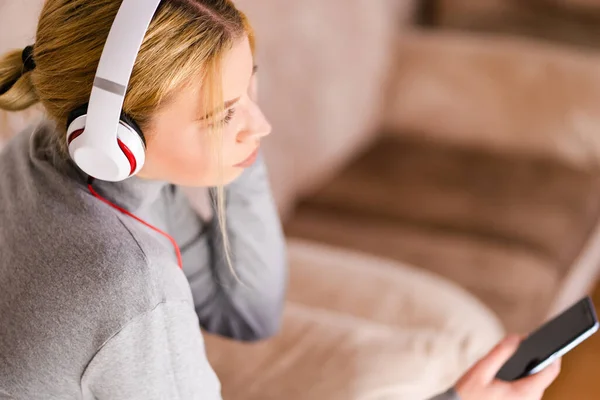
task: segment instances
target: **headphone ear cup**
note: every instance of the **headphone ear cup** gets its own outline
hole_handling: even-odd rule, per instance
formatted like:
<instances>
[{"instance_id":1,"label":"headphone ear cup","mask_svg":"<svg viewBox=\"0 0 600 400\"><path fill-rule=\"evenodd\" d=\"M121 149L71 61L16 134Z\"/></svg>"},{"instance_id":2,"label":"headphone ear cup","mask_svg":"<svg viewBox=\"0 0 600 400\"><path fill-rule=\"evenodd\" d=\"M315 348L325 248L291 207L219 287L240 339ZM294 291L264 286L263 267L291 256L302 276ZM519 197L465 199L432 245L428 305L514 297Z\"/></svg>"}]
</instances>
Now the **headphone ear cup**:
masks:
<instances>
[{"instance_id":1,"label":"headphone ear cup","mask_svg":"<svg viewBox=\"0 0 600 400\"><path fill-rule=\"evenodd\" d=\"M143 135L137 126L137 124L133 125L121 120L118 126L117 135L117 141L120 148L129 161L131 167L130 176L136 175L143 166L145 162L145 141Z\"/></svg>"},{"instance_id":2,"label":"headphone ear cup","mask_svg":"<svg viewBox=\"0 0 600 400\"><path fill-rule=\"evenodd\" d=\"M126 168L129 172L129 176L135 175L143 167L145 160L145 141L144 136L140 128L135 121L124 113L121 113L120 121L117 127L117 144L123 154L127 160L128 164ZM88 105L85 104L72 111L69 116L67 127L67 141L70 153L73 157L72 147L76 148L77 145L72 146L71 143L80 136L85 135L85 127ZM95 176L91 171L87 171L79 164L77 159L73 158L73 160L77 165L91 176ZM113 160L114 163L121 165L124 160ZM88 166L89 170L97 167Z\"/></svg>"}]
</instances>

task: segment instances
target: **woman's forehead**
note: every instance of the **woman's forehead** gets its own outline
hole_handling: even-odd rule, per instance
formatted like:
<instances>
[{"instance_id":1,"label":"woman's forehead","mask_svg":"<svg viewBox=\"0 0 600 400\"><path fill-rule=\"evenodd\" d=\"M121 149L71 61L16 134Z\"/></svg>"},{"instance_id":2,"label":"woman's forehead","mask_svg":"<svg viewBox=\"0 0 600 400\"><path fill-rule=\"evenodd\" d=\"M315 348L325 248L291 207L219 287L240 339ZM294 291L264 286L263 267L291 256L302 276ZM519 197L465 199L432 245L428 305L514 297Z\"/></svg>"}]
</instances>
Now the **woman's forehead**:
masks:
<instances>
[{"instance_id":1,"label":"woman's forehead","mask_svg":"<svg viewBox=\"0 0 600 400\"><path fill-rule=\"evenodd\" d=\"M232 48L224 55L222 66L222 77L223 99L227 101L243 96L247 91L253 72L254 61L248 37L244 36L243 38L235 42Z\"/></svg>"}]
</instances>

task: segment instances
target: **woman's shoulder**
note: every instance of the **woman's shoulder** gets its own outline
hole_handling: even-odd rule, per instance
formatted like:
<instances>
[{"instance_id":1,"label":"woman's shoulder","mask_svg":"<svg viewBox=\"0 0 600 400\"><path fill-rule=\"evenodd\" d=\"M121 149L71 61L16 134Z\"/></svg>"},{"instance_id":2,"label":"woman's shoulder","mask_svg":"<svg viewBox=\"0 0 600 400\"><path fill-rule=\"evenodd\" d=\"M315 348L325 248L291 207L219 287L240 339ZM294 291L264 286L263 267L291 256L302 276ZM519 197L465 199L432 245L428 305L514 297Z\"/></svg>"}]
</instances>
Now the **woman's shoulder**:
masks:
<instances>
[{"instance_id":1,"label":"woman's shoulder","mask_svg":"<svg viewBox=\"0 0 600 400\"><path fill-rule=\"evenodd\" d=\"M55 273L60 272L58 265L68 266L72 272L80 266L95 266L88 273L105 268L115 270L113 263L139 265L146 265L145 256L135 240L114 212L98 201L87 191L84 180L74 178L54 165L59 162L48 159L59 155L51 153L44 154L49 127L48 123L42 122L14 137L0 155L0 231L2 254L11 254L19 259L52 266ZM44 266L36 266L40 271Z\"/></svg>"},{"instance_id":2,"label":"woman's shoulder","mask_svg":"<svg viewBox=\"0 0 600 400\"><path fill-rule=\"evenodd\" d=\"M109 312L138 313L152 307L160 295L151 281L155 279L149 271L147 258L137 241L116 214L89 194L84 185L58 172L43 159L30 156L31 141L36 137L24 133L12 141L0 158L0 255L0 310L5 296L10 296L11 286L19 290L22 302L29 302L31 307L42 309L47 305L55 307L60 305L61 310L87 314ZM120 303L114 308L113 301ZM82 310L89 306L88 313Z\"/></svg>"},{"instance_id":3,"label":"woman's shoulder","mask_svg":"<svg viewBox=\"0 0 600 400\"><path fill-rule=\"evenodd\" d=\"M165 289L160 266L153 265L130 229L120 215L90 194L85 184L57 170L49 160L33 155L31 149L43 149L43 143L33 143L49 132L35 130L17 137L9 145L10 151L0 155L0 260L0 315L18 317L19 311L27 315L27 310L37 310L44 316L56 317L55 313L80 319L80 324L93 323L107 332L136 315L148 311L165 299ZM14 297L20 298L17 303L11 302ZM3 310L11 304L11 309Z\"/></svg>"},{"instance_id":4,"label":"woman's shoulder","mask_svg":"<svg viewBox=\"0 0 600 400\"><path fill-rule=\"evenodd\" d=\"M63 198L58 198L39 188L18 188L11 194L1 193L5 190L0 179L0 195L3 199L0 211L0 258L0 293L5 282L17 279L27 279L27 286L32 292L32 301L50 291L53 299L67 302L75 296L88 303L107 304L108 299L118 299L122 306L132 307L140 311L153 305L161 294L149 289L155 288L146 255L135 238L116 214L95 203L84 194L73 189ZM38 195L46 197L42 201L31 198L38 196L24 193L29 190L38 191Z\"/></svg>"},{"instance_id":5,"label":"woman's shoulder","mask_svg":"<svg viewBox=\"0 0 600 400\"><path fill-rule=\"evenodd\" d=\"M13 267L29 273L30 284L41 278L48 284L52 282L57 285L64 281L70 285L59 288L70 295L79 292L90 302L96 297L114 296L122 302L127 301L126 291L137 291L135 298L143 302L153 303L154 292L142 293L135 287L152 288L150 281L154 278L149 270L148 259L135 237L117 215L85 194L76 190L63 192L65 196L60 198L40 189L16 189L12 195L4 194L0 214L0 252L0 286L3 275L10 274ZM35 200L36 195L21 193L28 190L38 191L43 200ZM0 181L0 197L4 189ZM40 282L42 291L47 286Z\"/></svg>"},{"instance_id":6,"label":"woman's shoulder","mask_svg":"<svg viewBox=\"0 0 600 400\"><path fill-rule=\"evenodd\" d=\"M60 365L74 364L68 368L84 367L96 350L131 321L153 309L164 300L160 285L148 264L148 259L133 237L117 216L88 204L85 197L78 196L68 199L47 199L42 202L34 202L21 192L38 188L21 188L16 190L10 201L18 201L19 197L27 199L20 205L12 205L12 212L7 212L3 205L0 210L0 311L4 322L0 327L0 335L15 348L0 350L16 360L29 356L27 349L34 348ZM0 192L5 189L0 182Z\"/></svg>"}]
</instances>

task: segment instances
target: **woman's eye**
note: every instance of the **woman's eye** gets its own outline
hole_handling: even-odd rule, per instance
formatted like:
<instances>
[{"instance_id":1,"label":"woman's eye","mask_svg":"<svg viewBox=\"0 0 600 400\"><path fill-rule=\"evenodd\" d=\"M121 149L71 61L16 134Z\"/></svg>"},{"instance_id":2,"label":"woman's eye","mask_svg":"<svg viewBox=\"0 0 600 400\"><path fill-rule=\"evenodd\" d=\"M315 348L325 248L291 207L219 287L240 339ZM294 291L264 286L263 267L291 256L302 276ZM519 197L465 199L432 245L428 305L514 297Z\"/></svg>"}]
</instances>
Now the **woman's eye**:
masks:
<instances>
[{"instance_id":1,"label":"woman's eye","mask_svg":"<svg viewBox=\"0 0 600 400\"><path fill-rule=\"evenodd\" d=\"M232 108L232 109L227 110L227 113L224 119L223 120L224 123L227 124L231 121L235 113L235 109Z\"/></svg>"},{"instance_id":2,"label":"woman's eye","mask_svg":"<svg viewBox=\"0 0 600 400\"><path fill-rule=\"evenodd\" d=\"M235 114L236 110L233 108L227 110L225 115L224 118L219 121L214 119L205 121L206 122L205 126L208 127L214 127L220 124L228 124L233 118Z\"/></svg>"}]
</instances>

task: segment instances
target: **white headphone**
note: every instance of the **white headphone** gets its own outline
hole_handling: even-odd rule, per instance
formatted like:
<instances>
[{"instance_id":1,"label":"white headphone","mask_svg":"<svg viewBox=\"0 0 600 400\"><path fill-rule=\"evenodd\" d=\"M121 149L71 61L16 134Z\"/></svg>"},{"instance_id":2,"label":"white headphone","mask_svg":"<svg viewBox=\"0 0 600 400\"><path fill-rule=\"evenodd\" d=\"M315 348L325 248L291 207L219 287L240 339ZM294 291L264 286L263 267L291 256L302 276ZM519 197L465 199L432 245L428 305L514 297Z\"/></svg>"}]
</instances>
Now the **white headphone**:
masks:
<instances>
[{"instance_id":1,"label":"white headphone","mask_svg":"<svg viewBox=\"0 0 600 400\"><path fill-rule=\"evenodd\" d=\"M162 0L123 0L111 28L98 65L90 97L89 103L71 112L67 125L67 141L70 156L79 168L92 177L107 181L121 181L139 172L145 162L145 142L143 134L138 125L122 111L123 102L134 65L147 30Z\"/></svg>"}]
</instances>

